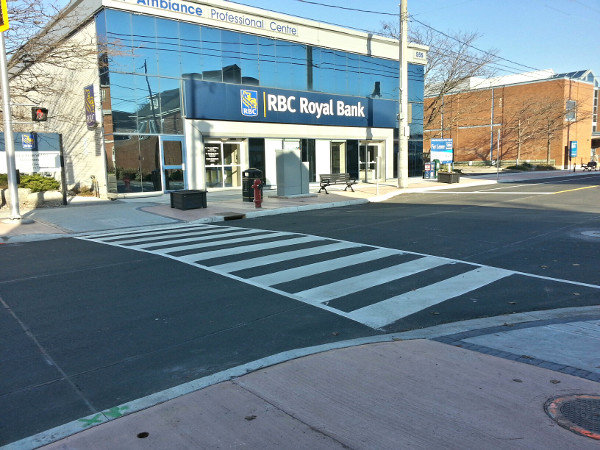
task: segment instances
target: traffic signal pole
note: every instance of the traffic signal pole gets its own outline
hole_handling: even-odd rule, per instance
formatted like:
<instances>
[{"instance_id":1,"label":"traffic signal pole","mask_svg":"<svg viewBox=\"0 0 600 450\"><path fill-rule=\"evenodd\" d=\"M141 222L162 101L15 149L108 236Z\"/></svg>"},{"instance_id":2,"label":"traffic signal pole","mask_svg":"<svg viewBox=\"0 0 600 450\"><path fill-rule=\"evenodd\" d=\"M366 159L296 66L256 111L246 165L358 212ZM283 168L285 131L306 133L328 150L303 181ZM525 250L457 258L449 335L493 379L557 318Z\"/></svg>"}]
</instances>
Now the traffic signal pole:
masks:
<instances>
[{"instance_id":1,"label":"traffic signal pole","mask_svg":"<svg viewBox=\"0 0 600 450\"><path fill-rule=\"evenodd\" d=\"M10 221L21 221L21 216L19 210L19 205L17 181L15 154L12 126L12 115L10 103L10 98L5 41L4 32L0 32L0 80L2 84L3 109L4 121L4 136L7 166L7 172L10 201Z\"/></svg>"}]
</instances>

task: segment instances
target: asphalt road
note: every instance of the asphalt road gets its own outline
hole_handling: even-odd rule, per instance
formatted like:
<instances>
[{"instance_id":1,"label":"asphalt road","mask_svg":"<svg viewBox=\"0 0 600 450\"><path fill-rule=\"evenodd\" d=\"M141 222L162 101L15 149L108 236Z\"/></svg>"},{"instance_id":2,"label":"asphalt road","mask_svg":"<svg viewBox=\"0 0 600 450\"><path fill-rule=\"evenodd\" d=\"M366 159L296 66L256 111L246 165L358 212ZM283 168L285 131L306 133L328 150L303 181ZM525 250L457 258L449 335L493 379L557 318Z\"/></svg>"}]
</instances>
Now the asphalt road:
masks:
<instances>
[{"instance_id":1,"label":"asphalt road","mask_svg":"<svg viewBox=\"0 0 600 450\"><path fill-rule=\"evenodd\" d=\"M313 241L296 244L300 250L312 245L352 244L337 256L383 248L398 251L371 263L345 265L305 281L291 281L272 287L256 282L257 277L269 276L268 270L261 266L230 273L216 268L239 262L241 255L213 259L203 264L182 263L186 251L166 253L170 244L141 248L121 237L116 241L61 239L3 246L0 279L0 339L1 345L0 390L3 418L0 422L0 446L180 384L283 351L347 339L505 313L600 304L598 256L600 252L600 175L527 183L491 185L484 187L404 195L383 203L237 221L198 231L231 233L241 228L286 232L269 240L310 237ZM497 279L446 300L431 303L378 328L350 318L351 311L374 302L388 291L409 292L470 272L475 266L508 271ZM412 263L421 257L437 265L445 257L450 263L382 285L322 303L301 292L314 292L327 282L357 278L374 267L384 271L386 264ZM253 252L252 257L269 257L276 249ZM306 264L322 263L325 257L307 256ZM213 248L219 251L237 247L226 242Z\"/></svg>"}]
</instances>

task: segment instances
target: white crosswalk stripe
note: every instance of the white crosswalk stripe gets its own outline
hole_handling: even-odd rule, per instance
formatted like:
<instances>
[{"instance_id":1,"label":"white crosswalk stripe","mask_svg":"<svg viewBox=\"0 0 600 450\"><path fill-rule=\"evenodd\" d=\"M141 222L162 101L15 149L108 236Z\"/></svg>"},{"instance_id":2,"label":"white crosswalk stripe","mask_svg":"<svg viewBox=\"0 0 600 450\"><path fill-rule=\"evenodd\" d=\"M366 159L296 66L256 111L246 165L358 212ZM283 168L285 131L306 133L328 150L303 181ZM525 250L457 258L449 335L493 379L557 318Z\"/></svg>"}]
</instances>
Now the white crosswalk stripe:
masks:
<instances>
[{"instance_id":1,"label":"white crosswalk stripe","mask_svg":"<svg viewBox=\"0 0 600 450\"><path fill-rule=\"evenodd\" d=\"M369 306L361 308L350 313L351 318L374 328L380 328L402 318L444 301L491 283L512 274L510 271L491 267L481 267L465 273L416 290L399 295Z\"/></svg>"},{"instance_id":2,"label":"white crosswalk stripe","mask_svg":"<svg viewBox=\"0 0 600 450\"><path fill-rule=\"evenodd\" d=\"M332 252L348 248L359 247L359 244L339 243L331 244L299 250L277 253L271 255L233 262L220 265L211 266L213 270L229 273L284 261L297 259L308 256ZM295 278L286 279L282 271L266 275L250 278L254 283L267 285L268 286L290 280ZM299 277L311 275L307 266L303 266L296 269L302 274ZM330 270L335 268L329 264Z\"/></svg>"},{"instance_id":3,"label":"white crosswalk stripe","mask_svg":"<svg viewBox=\"0 0 600 450\"><path fill-rule=\"evenodd\" d=\"M338 314L373 328L381 329L407 316L447 300L460 296L511 275L515 272L456 260L296 233L200 224L85 235L78 238L96 242L164 256L250 284ZM386 297L349 311L331 307L332 302L338 306L351 296L387 286L409 277L418 277L435 269L449 268L458 263L465 272L458 275L454 273L430 284L422 280L422 285L407 292L395 292L390 296L386 290ZM259 274L250 273L256 268ZM322 274L327 274L324 282Z\"/></svg>"},{"instance_id":4,"label":"white crosswalk stripe","mask_svg":"<svg viewBox=\"0 0 600 450\"><path fill-rule=\"evenodd\" d=\"M399 254L397 250L387 249L376 249L362 253L358 256L353 255L320 262L268 274L251 278L250 281L259 284L270 286L299 279L305 277L338 269L340 267L347 267L358 261L362 263L378 259L395 254Z\"/></svg>"},{"instance_id":5,"label":"white crosswalk stripe","mask_svg":"<svg viewBox=\"0 0 600 450\"><path fill-rule=\"evenodd\" d=\"M323 303L333 299L349 295L358 291L385 283L429 269L439 266L443 264L447 264L447 261L440 258L432 257L425 257L417 260L366 273L325 285L299 292L295 295L305 299L309 303Z\"/></svg>"}]
</instances>

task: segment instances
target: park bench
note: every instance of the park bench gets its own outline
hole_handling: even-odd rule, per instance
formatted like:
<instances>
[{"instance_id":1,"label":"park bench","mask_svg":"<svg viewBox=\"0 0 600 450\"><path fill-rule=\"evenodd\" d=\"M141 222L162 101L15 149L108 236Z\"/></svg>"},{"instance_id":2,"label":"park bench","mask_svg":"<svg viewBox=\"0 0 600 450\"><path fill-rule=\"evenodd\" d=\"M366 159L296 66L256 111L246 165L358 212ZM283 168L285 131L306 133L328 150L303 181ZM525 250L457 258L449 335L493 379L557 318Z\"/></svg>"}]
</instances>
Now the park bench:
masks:
<instances>
[{"instance_id":1,"label":"park bench","mask_svg":"<svg viewBox=\"0 0 600 450\"><path fill-rule=\"evenodd\" d=\"M586 164L582 164L581 167L582 167L584 171L589 171L596 170L597 168L597 164L595 161L591 161Z\"/></svg>"},{"instance_id":2,"label":"park bench","mask_svg":"<svg viewBox=\"0 0 600 450\"><path fill-rule=\"evenodd\" d=\"M323 189L327 195L328 193L326 187L331 185L342 184L346 184L346 188L343 190L346 191L349 187L353 193L354 191L352 185L357 183L357 179L355 177L351 177L349 173L337 173L335 174L320 174L320 185L319 194Z\"/></svg>"}]
</instances>

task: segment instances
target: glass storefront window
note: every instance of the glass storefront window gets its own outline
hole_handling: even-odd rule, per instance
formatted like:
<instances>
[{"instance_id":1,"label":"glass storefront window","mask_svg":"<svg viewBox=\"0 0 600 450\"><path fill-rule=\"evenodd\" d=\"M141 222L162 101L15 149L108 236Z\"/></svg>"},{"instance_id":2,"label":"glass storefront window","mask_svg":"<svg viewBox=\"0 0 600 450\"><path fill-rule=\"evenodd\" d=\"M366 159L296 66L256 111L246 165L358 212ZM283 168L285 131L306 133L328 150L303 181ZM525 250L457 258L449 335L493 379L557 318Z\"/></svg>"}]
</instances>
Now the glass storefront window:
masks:
<instances>
[{"instance_id":1,"label":"glass storefront window","mask_svg":"<svg viewBox=\"0 0 600 450\"><path fill-rule=\"evenodd\" d=\"M260 85L265 86L277 86L278 73L278 69L275 46L275 41L267 38L260 37L258 38L259 52L259 65Z\"/></svg>"},{"instance_id":2,"label":"glass storefront window","mask_svg":"<svg viewBox=\"0 0 600 450\"><path fill-rule=\"evenodd\" d=\"M145 192L155 191L156 184L153 180L153 174L156 174L160 168L160 156L158 136L146 136L129 135L125 136L114 136L114 185L108 187L113 192L122 193Z\"/></svg>"},{"instance_id":3,"label":"glass storefront window","mask_svg":"<svg viewBox=\"0 0 600 450\"><path fill-rule=\"evenodd\" d=\"M131 14L113 10L105 10L106 32L109 67L110 72L120 72L133 73L134 59L132 53L133 45L131 35L132 35Z\"/></svg>"},{"instance_id":4,"label":"glass storefront window","mask_svg":"<svg viewBox=\"0 0 600 450\"><path fill-rule=\"evenodd\" d=\"M241 84L242 73L241 72L241 59L240 38L239 33L223 30L221 32L221 44L223 71L223 83Z\"/></svg>"},{"instance_id":5,"label":"glass storefront window","mask_svg":"<svg viewBox=\"0 0 600 450\"><path fill-rule=\"evenodd\" d=\"M181 111L181 105L180 82L178 79L174 79L160 78L160 121L161 129L163 134L183 134L183 123Z\"/></svg>"},{"instance_id":6,"label":"glass storefront window","mask_svg":"<svg viewBox=\"0 0 600 450\"><path fill-rule=\"evenodd\" d=\"M137 116L138 106L135 88L132 84L132 76L118 73L111 73L110 78L110 93L112 109L112 119L115 132L135 132L137 127Z\"/></svg>"},{"instance_id":7,"label":"glass storefront window","mask_svg":"<svg viewBox=\"0 0 600 450\"><path fill-rule=\"evenodd\" d=\"M306 63L307 54L306 51L306 46L298 44L282 41L276 41L276 51L278 68L277 79L277 86L283 89L298 90L306 90L307 86Z\"/></svg>"},{"instance_id":8,"label":"glass storefront window","mask_svg":"<svg viewBox=\"0 0 600 450\"><path fill-rule=\"evenodd\" d=\"M159 78L147 76L137 76L133 78L136 91L136 97L138 105L138 122L137 133L161 134L161 127L160 98L159 94L160 90Z\"/></svg>"},{"instance_id":9,"label":"glass storefront window","mask_svg":"<svg viewBox=\"0 0 600 450\"><path fill-rule=\"evenodd\" d=\"M221 40L221 30L206 27L202 27L202 50L201 54L203 79L207 81L222 82L222 71L223 65L222 61Z\"/></svg>"},{"instance_id":10,"label":"glass storefront window","mask_svg":"<svg viewBox=\"0 0 600 450\"><path fill-rule=\"evenodd\" d=\"M201 27L193 24L181 22L179 25L180 29L180 43L181 73L184 74L201 74L203 69L203 65L201 37Z\"/></svg>"},{"instance_id":11,"label":"glass storefront window","mask_svg":"<svg viewBox=\"0 0 600 450\"><path fill-rule=\"evenodd\" d=\"M398 62L396 61L316 47L309 47L296 43L164 19L110 10L106 10L106 39L112 43L113 52L108 57L111 72L137 73L141 75L181 78L182 74L201 74L204 80L217 82L240 83L294 90L312 90L343 95L371 96L394 100L398 98ZM422 102L423 66L409 65L409 93L411 101ZM98 17L98 29L103 27L101 13Z\"/></svg>"},{"instance_id":12,"label":"glass storefront window","mask_svg":"<svg viewBox=\"0 0 600 450\"><path fill-rule=\"evenodd\" d=\"M142 192L150 192L155 190L155 184L152 177L160 171L160 153L158 136L143 136L139 138L140 158L140 172L139 176Z\"/></svg>"},{"instance_id":13,"label":"glass storefront window","mask_svg":"<svg viewBox=\"0 0 600 450\"><path fill-rule=\"evenodd\" d=\"M175 77L179 78L181 76L180 57L181 53L179 31L179 22L163 19L156 19L157 41L156 45L158 61L158 67L160 75L164 77Z\"/></svg>"},{"instance_id":14,"label":"glass storefront window","mask_svg":"<svg viewBox=\"0 0 600 450\"><path fill-rule=\"evenodd\" d=\"M409 64L407 69L408 71L408 102L424 102L424 66Z\"/></svg>"},{"instance_id":15,"label":"glass storefront window","mask_svg":"<svg viewBox=\"0 0 600 450\"><path fill-rule=\"evenodd\" d=\"M253 85L259 85L259 60L258 37L244 34L240 34L240 46L241 54L239 62L241 68L242 84Z\"/></svg>"},{"instance_id":16,"label":"glass storefront window","mask_svg":"<svg viewBox=\"0 0 600 450\"><path fill-rule=\"evenodd\" d=\"M399 95L399 64L397 61L385 60L377 60L377 67L381 74L381 84L380 86L382 98L393 99L398 99Z\"/></svg>"},{"instance_id":17,"label":"glass storefront window","mask_svg":"<svg viewBox=\"0 0 600 450\"><path fill-rule=\"evenodd\" d=\"M134 59L134 72L139 74L158 75L159 71L157 61L157 42L156 19L148 16L140 15L133 15L132 20L132 40Z\"/></svg>"}]
</instances>

